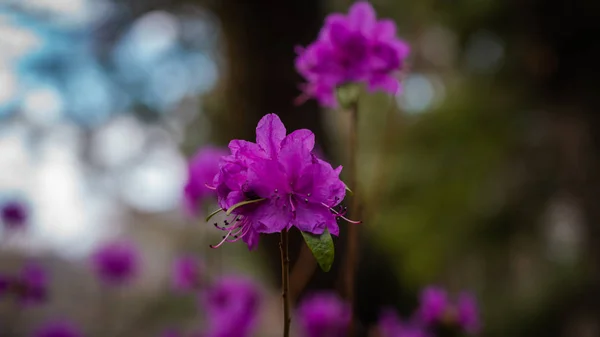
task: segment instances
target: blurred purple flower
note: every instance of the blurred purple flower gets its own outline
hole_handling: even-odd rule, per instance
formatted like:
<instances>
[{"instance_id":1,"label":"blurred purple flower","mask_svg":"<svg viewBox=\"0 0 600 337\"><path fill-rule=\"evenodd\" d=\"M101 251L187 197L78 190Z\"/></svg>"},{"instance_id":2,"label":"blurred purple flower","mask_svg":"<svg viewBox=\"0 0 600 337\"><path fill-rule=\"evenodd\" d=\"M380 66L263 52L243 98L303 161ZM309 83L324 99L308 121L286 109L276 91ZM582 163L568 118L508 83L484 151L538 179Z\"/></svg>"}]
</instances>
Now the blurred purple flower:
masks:
<instances>
[{"instance_id":1,"label":"blurred purple flower","mask_svg":"<svg viewBox=\"0 0 600 337\"><path fill-rule=\"evenodd\" d=\"M21 270L18 276L11 282L9 280L9 289L12 289L17 297L18 301L23 305L27 306L40 304L46 301L48 294L48 279L46 270L39 265L30 263L25 265Z\"/></svg>"},{"instance_id":2,"label":"blurred purple flower","mask_svg":"<svg viewBox=\"0 0 600 337\"><path fill-rule=\"evenodd\" d=\"M161 337L183 337L183 335L179 330L173 329L168 329L161 334Z\"/></svg>"},{"instance_id":3,"label":"blurred purple flower","mask_svg":"<svg viewBox=\"0 0 600 337\"><path fill-rule=\"evenodd\" d=\"M11 201L6 203L1 207L0 214L2 222L6 228L13 229L20 228L27 224L26 223L28 218L28 212L26 206L22 203L15 201Z\"/></svg>"},{"instance_id":4,"label":"blurred purple flower","mask_svg":"<svg viewBox=\"0 0 600 337\"><path fill-rule=\"evenodd\" d=\"M0 296L2 296L8 293L9 292L14 281L12 277L10 275L4 274L0 274Z\"/></svg>"},{"instance_id":5,"label":"blurred purple flower","mask_svg":"<svg viewBox=\"0 0 600 337\"><path fill-rule=\"evenodd\" d=\"M204 336L213 337L243 337L250 336L254 330L258 319L258 314L261 303L261 292L259 288L252 280L238 276L228 276L218 280L210 287L203 292L203 303L207 316L207 320L210 324Z\"/></svg>"},{"instance_id":6,"label":"blurred purple flower","mask_svg":"<svg viewBox=\"0 0 600 337\"><path fill-rule=\"evenodd\" d=\"M425 324L430 325L443 324L456 325L469 334L478 334L481 325L479 317L479 312L476 299L472 294L465 292L460 295L455 304L448 299L447 291L438 287L429 287L424 289L421 295L421 303L418 312L418 319Z\"/></svg>"},{"instance_id":7,"label":"blurred purple flower","mask_svg":"<svg viewBox=\"0 0 600 337\"><path fill-rule=\"evenodd\" d=\"M224 226L214 225L227 233L222 240L215 248L226 242L234 242L242 239L252 249L257 246L259 233L275 233L295 226L302 231L321 235L326 228L334 235L340 234L336 218L344 218L343 210L333 209L345 198L345 184L338 178L342 168L333 169L330 164L317 158L312 152L315 142L314 133L305 129L297 130L286 136L286 128L276 114L268 114L261 119L256 129L256 143L239 140L232 140L229 145L231 155L221 158L220 169L214 181L221 210L229 210L234 220L226 220Z\"/></svg>"},{"instance_id":8,"label":"blurred purple flower","mask_svg":"<svg viewBox=\"0 0 600 337\"><path fill-rule=\"evenodd\" d=\"M432 324L442 320L450 303L448 302L446 290L432 286L424 289L421 294L420 299L419 317L424 324Z\"/></svg>"},{"instance_id":9,"label":"blurred purple flower","mask_svg":"<svg viewBox=\"0 0 600 337\"><path fill-rule=\"evenodd\" d=\"M391 20L377 20L375 11L369 3L364 1L359 1L352 5L347 15L336 13L329 15L326 20L317 40L305 48L297 48L298 56L296 60L296 67L299 73L309 82L304 85L304 99L314 97L324 106L333 107L337 105L335 94L336 88L348 83L367 83L369 91L382 90L395 95L400 88L398 79L394 77L394 73L402 69L410 49L406 43L396 37L396 24Z\"/></svg>"},{"instance_id":10,"label":"blurred purple flower","mask_svg":"<svg viewBox=\"0 0 600 337\"><path fill-rule=\"evenodd\" d=\"M196 289L200 285L201 279L201 261L193 256L182 256L174 261L172 273L172 285L174 289L182 291L188 291Z\"/></svg>"},{"instance_id":11,"label":"blurred purple flower","mask_svg":"<svg viewBox=\"0 0 600 337\"><path fill-rule=\"evenodd\" d=\"M402 322L398 316L394 311L390 309L385 309L380 317L378 326L382 337L428 337L431 335L423 327L413 322L409 323Z\"/></svg>"},{"instance_id":12,"label":"blurred purple flower","mask_svg":"<svg viewBox=\"0 0 600 337\"><path fill-rule=\"evenodd\" d=\"M106 284L111 285L121 285L129 282L136 277L139 271L140 257L137 248L131 242L125 241L116 241L104 245L97 250L91 257L91 263L98 278Z\"/></svg>"},{"instance_id":13,"label":"blurred purple flower","mask_svg":"<svg viewBox=\"0 0 600 337\"><path fill-rule=\"evenodd\" d=\"M83 335L79 328L73 324L67 321L53 321L46 324L37 329L33 335L35 337L79 337L83 336Z\"/></svg>"},{"instance_id":14,"label":"blurred purple flower","mask_svg":"<svg viewBox=\"0 0 600 337\"><path fill-rule=\"evenodd\" d=\"M351 307L334 293L315 293L304 300L300 305L297 312L299 322L307 337L346 337L347 328L351 318Z\"/></svg>"},{"instance_id":15,"label":"blurred purple flower","mask_svg":"<svg viewBox=\"0 0 600 337\"><path fill-rule=\"evenodd\" d=\"M186 210L192 214L198 215L200 210L200 205L205 199L216 196L214 190L207 188L205 184L212 184L213 180L219 169L219 161L221 157L228 154L226 150L219 148L210 146L206 146L197 151L195 155L191 159L188 164L188 176L186 184L184 188L184 197Z\"/></svg>"},{"instance_id":16,"label":"blurred purple flower","mask_svg":"<svg viewBox=\"0 0 600 337\"><path fill-rule=\"evenodd\" d=\"M481 330L481 326L478 307L476 299L472 294L468 293L462 293L458 298L457 308L458 320L458 324L467 332L471 334L476 334Z\"/></svg>"}]
</instances>

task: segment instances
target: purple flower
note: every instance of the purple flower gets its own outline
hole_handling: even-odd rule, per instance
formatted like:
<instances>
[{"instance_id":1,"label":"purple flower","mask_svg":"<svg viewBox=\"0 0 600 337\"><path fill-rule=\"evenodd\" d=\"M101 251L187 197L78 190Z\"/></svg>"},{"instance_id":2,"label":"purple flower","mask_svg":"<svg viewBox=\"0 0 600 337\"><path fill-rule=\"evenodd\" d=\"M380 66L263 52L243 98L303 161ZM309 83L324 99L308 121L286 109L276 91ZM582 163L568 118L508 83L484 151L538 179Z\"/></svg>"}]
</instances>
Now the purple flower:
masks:
<instances>
[{"instance_id":1,"label":"purple flower","mask_svg":"<svg viewBox=\"0 0 600 337\"><path fill-rule=\"evenodd\" d=\"M465 292L459 295L456 303L449 301L446 290L436 287L428 287L422 291L420 307L418 311L418 317L424 324L431 325L437 325L442 324L457 326L461 329L470 334L477 334L480 329L480 323L477 303L475 297L471 294Z\"/></svg>"},{"instance_id":2,"label":"purple flower","mask_svg":"<svg viewBox=\"0 0 600 337\"><path fill-rule=\"evenodd\" d=\"M382 90L395 95L399 90L399 81L393 75L402 68L409 53L409 46L396 37L396 24L390 20L377 20L374 10L368 2L361 1L354 4L349 10L348 16L337 13L328 16L317 40L305 48L298 48L298 56L296 60L296 67L298 71L308 82L304 87L305 98L314 97L324 106L335 107L337 104L335 96L335 89L347 83L367 83L369 91Z\"/></svg>"},{"instance_id":3,"label":"purple flower","mask_svg":"<svg viewBox=\"0 0 600 337\"><path fill-rule=\"evenodd\" d=\"M382 337L429 337L430 335L423 327L413 322L409 323L402 322L398 316L394 311L390 309L385 309L380 318L378 326Z\"/></svg>"},{"instance_id":4,"label":"purple flower","mask_svg":"<svg viewBox=\"0 0 600 337\"><path fill-rule=\"evenodd\" d=\"M14 292L21 304L27 306L43 303L47 299L48 291L48 279L46 271L40 266L36 264L26 264L21 270L18 276L11 282L9 280L9 286Z\"/></svg>"},{"instance_id":5,"label":"purple flower","mask_svg":"<svg viewBox=\"0 0 600 337\"><path fill-rule=\"evenodd\" d=\"M184 196L186 208L191 214L198 214L200 203L206 199L215 196L215 192L205 186L211 184L215 176L218 172L219 168L218 164L221 157L227 155L226 150L210 146L207 146L202 148L193 156L188 165L188 179L184 188Z\"/></svg>"},{"instance_id":6,"label":"purple flower","mask_svg":"<svg viewBox=\"0 0 600 337\"><path fill-rule=\"evenodd\" d=\"M315 141L314 134L306 129L297 130L286 136L286 129L277 115L270 113L261 119L256 130L256 143L239 140L232 140L229 145L232 154L222 158L214 182L221 210L231 214L231 218L225 221L224 226L214 225L227 233L222 240L215 248L226 242L234 242L241 239L252 249L257 246L260 233L277 233L295 226L302 231L321 235L326 228L334 235L339 235L338 218L344 218L344 210L333 209L345 198L345 185L339 178L342 167L334 169L330 164L318 158L312 153Z\"/></svg>"},{"instance_id":7,"label":"purple flower","mask_svg":"<svg viewBox=\"0 0 600 337\"><path fill-rule=\"evenodd\" d=\"M201 281L201 264L199 260L192 256L183 256L177 259L176 259L173 265L172 276L172 284L174 289L184 291L188 291L193 290L199 286Z\"/></svg>"},{"instance_id":8,"label":"purple flower","mask_svg":"<svg viewBox=\"0 0 600 337\"><path fill-rule=\"evenodd\" d=\"M3 223L5 227L12 229L20 228L26 224L28 216L28 212L24 204L14 201L10 201L3 205L0 211L0 215Z\"/></svg>"},{"instance_id":9,"label":"purple flower","mask_svg":"<svg viewBox=\"0 0 600 337\"><path fill-rule=\"evenodd\" d=\"M342 337L346 336L347 328L351 318L351 311L350 306L341 299L335 293L316 293L305 299L300 305L298 309L298 320L307 337Z\"/></svg>"},{"instance_id":10,"label":"purple flower","mask_svg":"<svg viewBox=\"0 0 600 337\"><path fill-rule=\"evenodd\" d=\"M216 281L211 287L204 291L203 302L207 317L207 321L211 323L204 335L212 337L244 337L248 336L253 332L257 322L259 309L261 302L261 294L260 290L254 282L246 278L234 276L228 276Z\"/></svg>"},{"instance_id":11,"label":"purple flower","mask_svg":"<svg viewBox=\"0 0 600 337\"><path fill-rule=\"evenodd\" d=\"M477 303L476 299L472 294L468 293L463 293L458 297L457 306L458 324L467 332L471 334L476 334L480 331L481 327L479 316L479 312Z\"/></svg>"},{"instance_id":12,"label":"purple flower","mask_svg":"<svg viewBox=\"0 0 600 337\"><path fill-rule=\"evenodd\" d=\"M161 337L182 337L183 335L181 332L175 329L169 329L165 331L161 334Z\"/></svg>"},{"instance_id":13,"label":"purple flower","mask_svg":"<svg viewBox=\"0 0 600 337\"><path fill-rule=\"evenodd\" d=\"M423 290L421 294L420 301L419 316L424 324L432 324L441 320L445 314L449 304L446 291L437 287L428 287Z\"/></svg>"},{"instance_id":14,"label":"purple flower","mask_svg":"<svg viewBox=\"0 0 600 337\"><path fill-rule=\"evenodd\" d=\"M69 322L65 321L54 321L48 323L37 329L33 335L35 337L82 337L83 335L79 328L73 324Z\"/></svg>"},{"instance_id":15,"label":"purple flower","mask_svg":"<svg viewBox=\"0 0 600 337\"><path fill-rule=\"evenodd\" d=\"M7 294L10 290L14 280L10 275L4 274L0 274L0 296Z\"/></svg>"},{"instance_id":16,"label":"purple flower","mask_svg":"<svg viewBox=\"0 0 600 337\"><path fill-rule=\"evenodd\" d=\"M91 262L98 278L108 285L121 285L130 281L136 276L139 271L139 267L140 259L139 254L135 246L131 243L127 241L115 241L107 244L99 248L91 257Z\"/></svg>"}]
</instances>

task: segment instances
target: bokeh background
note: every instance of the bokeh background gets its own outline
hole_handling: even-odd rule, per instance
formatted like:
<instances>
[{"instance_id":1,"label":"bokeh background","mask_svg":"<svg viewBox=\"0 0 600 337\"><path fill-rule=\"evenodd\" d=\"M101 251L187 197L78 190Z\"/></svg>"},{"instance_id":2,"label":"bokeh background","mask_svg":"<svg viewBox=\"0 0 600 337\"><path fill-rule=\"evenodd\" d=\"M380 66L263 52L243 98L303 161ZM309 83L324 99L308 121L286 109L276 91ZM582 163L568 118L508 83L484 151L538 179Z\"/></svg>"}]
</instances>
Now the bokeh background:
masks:
<instances>
[{"instance_id":1,"label":"bokeh background","mask_svg":"<svg viewBox=\"0 0 600 337\"><path fill-rule=\"evenodd\" d=\"M193 297L173 294L168 285L171 261L182 252L203 257L211 276L232 272L254 275L268 291L260 336L276 336L280 332L278 238L265 238L259 251L249 253L243 244L207 248L221 237L212 226L183 212L182 189L186 179L188 158L204 144L226 145L231 138L253 139L256 122L266 113L277 112L289 130L308 127L317 134L319 148L334 165L346 163L348 118L344 111L321 110L313 100L295 107L300 79L293 66L295 45L305 45L314 39L327 13L347 10L350 0L0 0L0 200L20 200L28 206L30 217L26 232L0 236L0 271L16 270L24 261L35 260L51 270L51 300L46 305L15 314L10 302L0 303L5 336L25 336L48 317L67 317L81 325L90 336L156 336L168 326L195 327L201 314ZM385 306L393 306L406 315L414 310L421 287L438 283L453 291L470 288L480 298L485 336L600 337L600 124L598 86L600 51L600 3L589 0L372 0L379 15L397 21L399 34L413 46L410 61L404 76L404 93L395 98L380 94L362 97L360 105L360 188L366 211L361 227L360 264L357 277L357 310L360 334L365 336ZM143 250L143 275L128 288L112 292L100 286L89 271L89 256L98 245L115 238L133 239ZM303 251L298 233L292 236L292 291L296 299L315 289L339 289L345 230L343 226L333 271L323 274Z\"/></svg>"}]
</instances>

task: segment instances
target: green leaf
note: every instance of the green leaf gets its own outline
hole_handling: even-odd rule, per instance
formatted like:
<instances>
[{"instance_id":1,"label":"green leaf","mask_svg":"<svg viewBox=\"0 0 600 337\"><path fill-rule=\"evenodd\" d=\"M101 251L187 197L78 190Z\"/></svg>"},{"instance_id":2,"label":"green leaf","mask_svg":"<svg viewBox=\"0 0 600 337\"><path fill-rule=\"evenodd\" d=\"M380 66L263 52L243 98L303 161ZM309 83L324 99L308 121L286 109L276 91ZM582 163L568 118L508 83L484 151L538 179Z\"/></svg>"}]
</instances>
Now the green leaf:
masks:
<instances>
[{"instance_id":1,"label":"green leaf","mask_svg":"<svg viewBox=\"0 0 600 337\"><path fill-rule=\"evenodd\" d=\"M327 228L321 235L317 235L309 233L301 232L306 243L312 252L319 265L323 271L328 272L333 264L335 251L333 241L331 236Z\"/></svg>"},{"instance_id":2,"label":"green leaf","mask_svg":"<svg viewBox=\"0 0 600 337\"><path fill-rule=\"evenodd\" d=\"M227 208L226 215L229 216L232 212L232 211L242 206L258 202L265 200L265 198L260 198L262 199L249 200L240 202L232 206L228 209Z\"/></svg>"},{"instance_id":3,"label":"green leaf","mask_svg":"<svg viewBox=\"0 0 600 337\"><path fill-rule=\"evenodd\" d=\"M346 182L343 182L345 186L345 188L349 193L350 195L354 195L353 191L344 183Z\"/></svg>"}]
</instances>

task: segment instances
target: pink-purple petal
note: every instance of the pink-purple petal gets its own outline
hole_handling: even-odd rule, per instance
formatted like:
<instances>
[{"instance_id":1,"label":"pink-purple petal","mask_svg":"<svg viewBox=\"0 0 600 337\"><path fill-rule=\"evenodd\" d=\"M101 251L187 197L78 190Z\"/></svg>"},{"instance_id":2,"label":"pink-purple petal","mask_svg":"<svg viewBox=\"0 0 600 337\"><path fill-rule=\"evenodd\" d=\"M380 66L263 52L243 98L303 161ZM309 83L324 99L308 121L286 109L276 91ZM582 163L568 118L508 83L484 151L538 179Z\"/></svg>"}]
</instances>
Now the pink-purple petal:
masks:
<instances>
[{"instance_id":1,"label":"pink-purple petal","mask_svg":"<svg viewBox=\"0 0 600 337\"><path fill-rule=\"evenodd\" d=\"M256 129L256 136L257 144L272 158L276 157L281 145L281 141L286 137L286 129L279 117L275 114L268 114L260 120Z\"/></svg>"},{"instance_id":2,"label":"pink-purple petal","mask_svg":"<svg viewBox=\"0 0 600 337\"><path fill-rule=\"evenodd\" d=\"M352 5L349 10L348 18L352 27L361 31L365 32L373 28L376 22L376 16L375 12L373 8L368 2L364 1L359 1Z\"/></svg>"}]
</instances>

